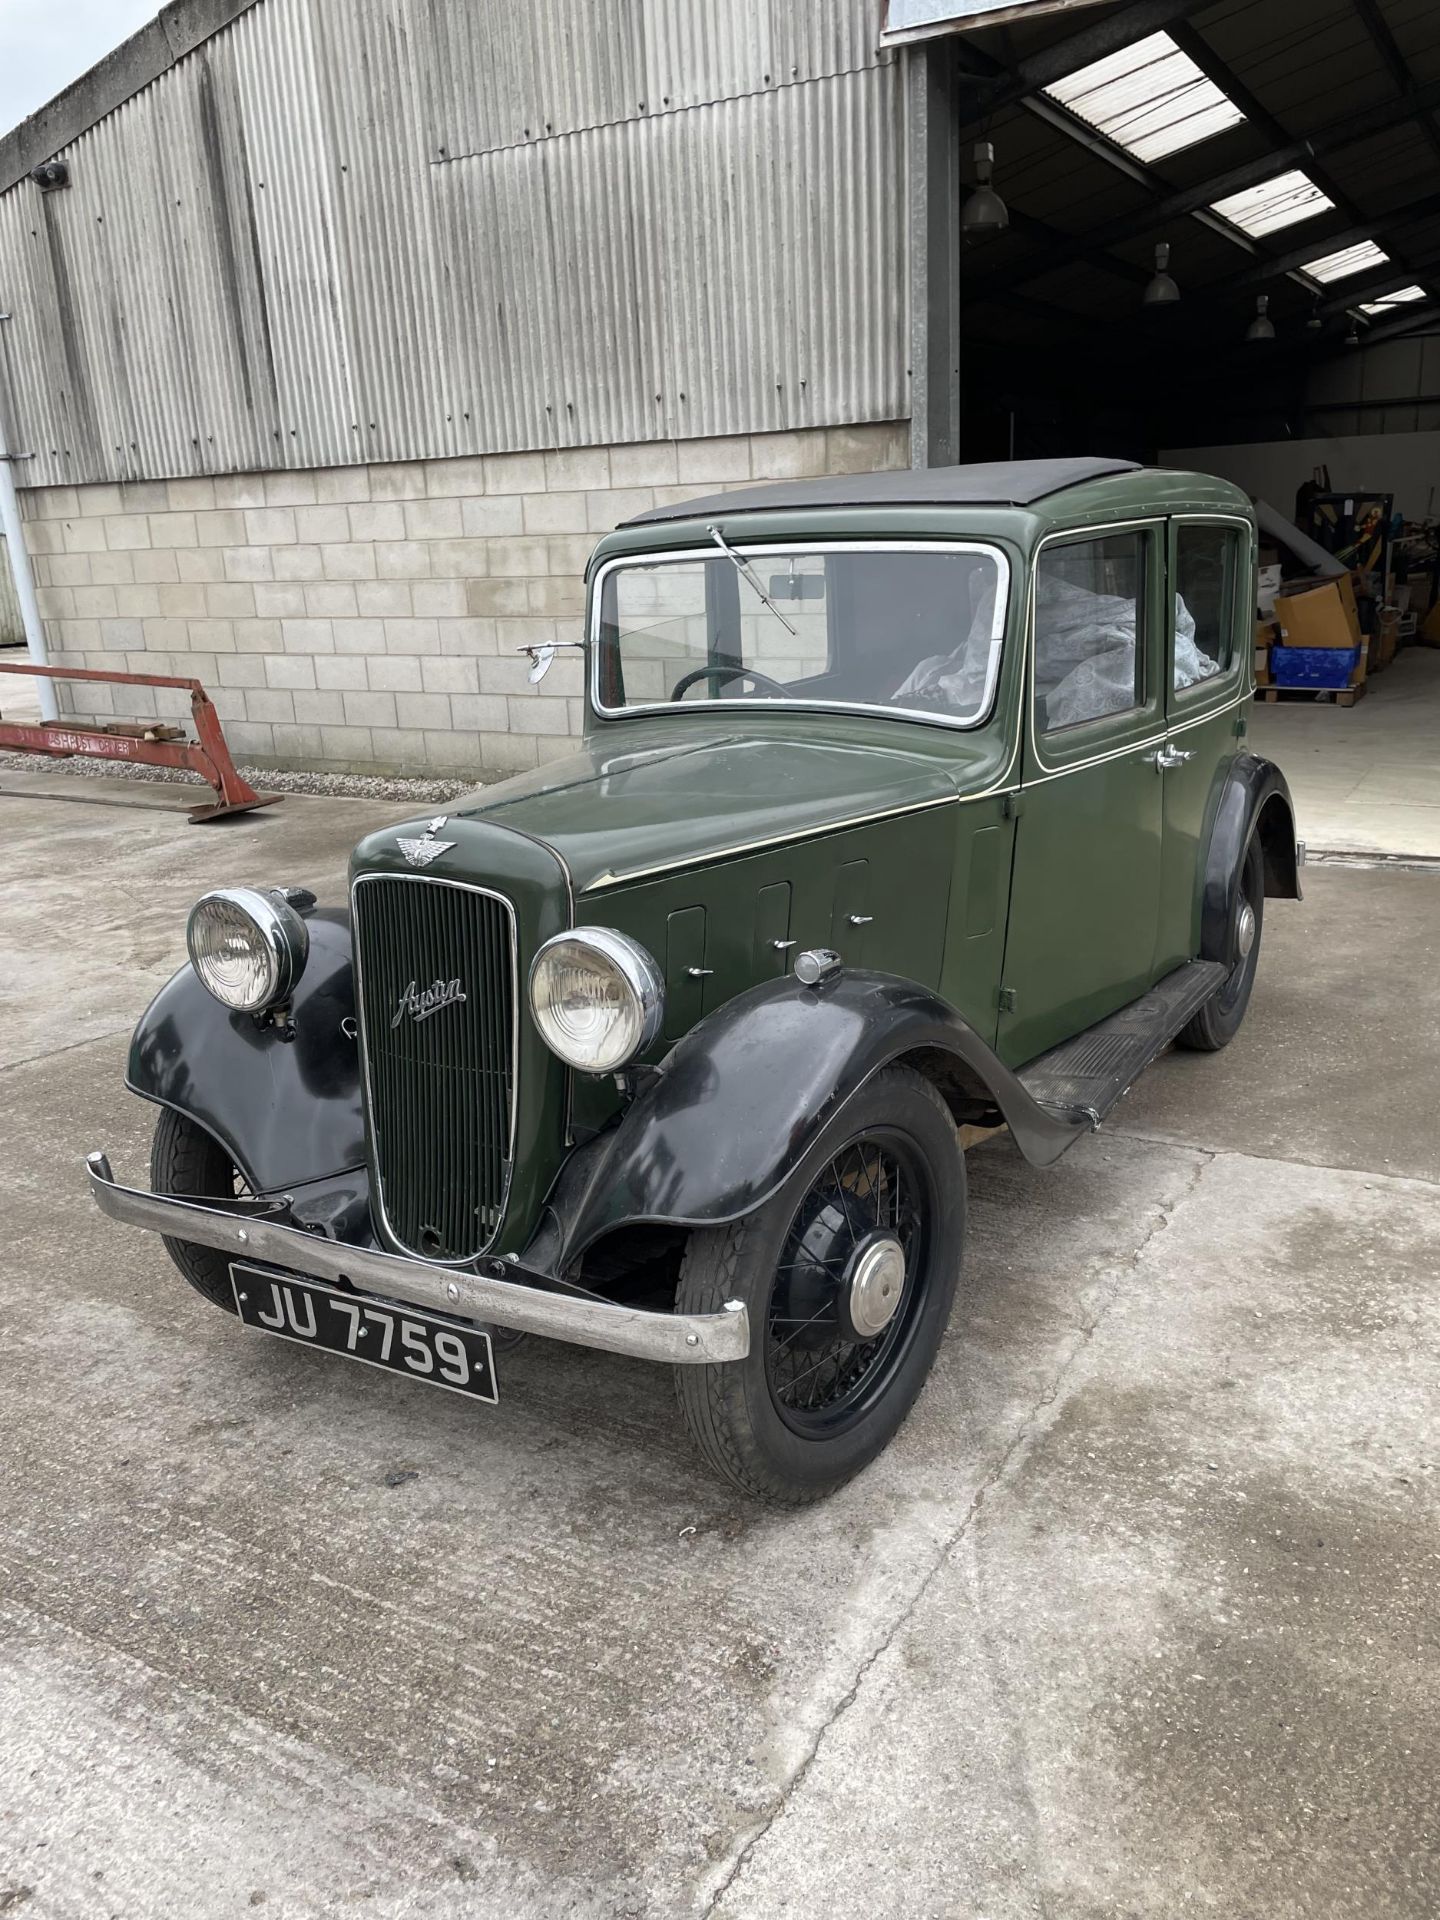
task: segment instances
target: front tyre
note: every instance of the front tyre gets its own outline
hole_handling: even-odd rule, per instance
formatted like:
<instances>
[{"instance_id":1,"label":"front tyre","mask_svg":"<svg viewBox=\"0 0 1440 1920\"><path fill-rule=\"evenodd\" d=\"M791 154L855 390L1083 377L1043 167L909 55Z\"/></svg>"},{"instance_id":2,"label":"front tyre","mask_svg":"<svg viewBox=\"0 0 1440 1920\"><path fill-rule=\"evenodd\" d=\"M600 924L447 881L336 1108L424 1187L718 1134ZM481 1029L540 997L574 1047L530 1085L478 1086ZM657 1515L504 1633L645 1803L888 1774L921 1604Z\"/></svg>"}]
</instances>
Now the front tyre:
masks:
<instances>
[{"instance_id":1,"label":"front tyre","mask_svg":"<svg viewBox=\"0 0 1440 1920\"><path fill-rule=\"evenodd\" d=\"M190 1200L232 1199L250 1192L244 1178L224 1148L190 1118L172 1109L163 1108L157 1122L151 1151L151 1185L153 1192ZM188 1283L210 1303L232 1313L237 1311L231 1286L228 1256L215 1249L184 1242L167 1236L163 1240L167 1253Z\"/></svg>"},{"instance_id":2,"label":"front tyre","mask_svg":"<svg viewBox=\"0 0 1440 1920\"><path fill-rule=\"evenodd\" d=\"M691 1233L676 1294L678 1312L717 1313L730 1298L745 1301L752 1331L751 1351L743 1362L676 1367L677 1393L690 1432L710 1466L748 1494L793 1506L822 1498L857 1474L883 1450L909 1413L928 1375L950 1314L963 1252L966 1203L965 1168L952 1117L934 1086L910 1068L893 1067L876 1076L847 1106L775 1197L738 1223Z\"/></svg>"}]
</instances>

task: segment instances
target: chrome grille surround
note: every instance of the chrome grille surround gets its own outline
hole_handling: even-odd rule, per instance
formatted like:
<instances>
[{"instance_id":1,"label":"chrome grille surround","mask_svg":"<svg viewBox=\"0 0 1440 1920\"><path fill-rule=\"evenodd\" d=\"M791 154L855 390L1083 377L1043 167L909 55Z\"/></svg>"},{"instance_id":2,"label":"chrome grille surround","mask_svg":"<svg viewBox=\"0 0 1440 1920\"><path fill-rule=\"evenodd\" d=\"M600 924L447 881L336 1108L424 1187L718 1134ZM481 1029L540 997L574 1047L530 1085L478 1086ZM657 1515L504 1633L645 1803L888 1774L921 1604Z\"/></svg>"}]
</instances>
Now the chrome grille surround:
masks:
<instances>
[{"instance_id":1,"label":"chrome grille surround","mask_svg":"<svg viewBox=\"0 0 1440 1920\"><path fill-rule=\"evenodd\" d=\"M377 1233L393 1249L440 1266L466 1267L488 1250L503 1220L512 1169L517 1114L520 995L517 925L513 901L493 889L430 874L362 873L351 884L356 1009L372 1181L372 1205ZM435 979L459 978L466 994L463 1002L443 1004L424 1023L401 1019L397 1007L412 980L421 993ZM442 1246L427 1246L420 1229L424 1215L440 1216ZM406 1057L391 1035L431 1034ZM415 906L386 912L387 896L399 907L404 897L389 890L409 889ZM457 1229L473 1215L472 1237Z\"/></svg>"}]
</instances>

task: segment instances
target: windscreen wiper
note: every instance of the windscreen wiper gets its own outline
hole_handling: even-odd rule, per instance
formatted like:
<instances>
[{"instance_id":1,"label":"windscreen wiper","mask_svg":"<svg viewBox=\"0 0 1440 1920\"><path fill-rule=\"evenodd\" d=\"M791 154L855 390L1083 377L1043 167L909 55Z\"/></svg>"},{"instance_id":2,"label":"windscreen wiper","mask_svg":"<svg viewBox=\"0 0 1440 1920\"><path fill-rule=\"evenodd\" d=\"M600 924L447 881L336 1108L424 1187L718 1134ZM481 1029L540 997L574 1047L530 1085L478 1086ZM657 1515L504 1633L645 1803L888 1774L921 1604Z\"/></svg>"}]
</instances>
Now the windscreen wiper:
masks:
<instances>
[{"instance_id":1,"label":"windscreen wiper","mask_svg":"<svg viewBox=\"0 0 1440 1920\"><path fill-rule=\"evenodd\" d=\"M706 530L714 542L727 556L770 612L785 626L792 636L798 637L798 630L777 607L765 591L750 565L734 548L729 545L717 526L709 524Z\"/></svg>"}]
</instances>

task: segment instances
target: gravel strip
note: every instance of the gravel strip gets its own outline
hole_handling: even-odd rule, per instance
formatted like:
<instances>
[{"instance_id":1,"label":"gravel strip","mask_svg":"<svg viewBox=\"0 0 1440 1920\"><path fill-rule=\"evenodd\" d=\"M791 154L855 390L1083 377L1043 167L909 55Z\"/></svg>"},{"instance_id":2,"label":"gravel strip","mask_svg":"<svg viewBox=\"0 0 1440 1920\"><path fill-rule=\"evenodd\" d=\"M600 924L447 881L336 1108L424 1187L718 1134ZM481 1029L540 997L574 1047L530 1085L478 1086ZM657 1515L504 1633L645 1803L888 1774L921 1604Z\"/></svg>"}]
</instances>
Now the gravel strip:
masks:
<instances>
[{"instance_id":1,"label":"gravel strip","mask_svg":"<svg viewBox=\"0 0 1440 1920\"><path fill-rule=\"evenodd\" d=\"M403 802L412 801L418 806L448 802L487 783L480 776L419 777L352 774L243 766L237 770L257 791ZM80 756L58 761L36 754L0 753L0 770L61 772L80 777L99 777L207 787L201 776L187 770L152 767Z\"/></svg>"}]
</instances>

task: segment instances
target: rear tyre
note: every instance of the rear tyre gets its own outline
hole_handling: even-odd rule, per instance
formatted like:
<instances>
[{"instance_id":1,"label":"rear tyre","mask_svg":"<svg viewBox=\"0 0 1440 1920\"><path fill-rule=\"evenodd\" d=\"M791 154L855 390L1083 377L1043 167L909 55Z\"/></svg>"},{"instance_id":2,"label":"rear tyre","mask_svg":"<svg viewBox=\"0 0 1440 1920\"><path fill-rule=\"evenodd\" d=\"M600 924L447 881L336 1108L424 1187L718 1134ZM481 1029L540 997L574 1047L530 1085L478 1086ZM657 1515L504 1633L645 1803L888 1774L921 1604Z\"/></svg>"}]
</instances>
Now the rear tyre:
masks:
<instances>
[{"instance_id":1,"label":"rear tyre","mask_svg":"<svg viewBox=\"0 0 1440 1920\"><path fill-rule=\"evenodd\" d=\"M718 1313L731 1298L744 1301L750 1316L751 1351L743 1362L676 1367L677 1394L691 1435L711 1468L750 1496L797 1506L827 1496L870 1463L892 1439L921 1391L948 1321L960 1271L965 1225L965 1169L952 1116L934 1087L914 1070L896 1066L876 1076L826 1132L778 1194L742 1222L691 1233L676 1294L679 1312Z\"/></svg>"},{"instance_id":2,"label":"rear tyre","mask_svg":"<svg viewBox=\"0 0 1440 1920\"><path fill-rule=\"evenodd\" d=\"M153 1138L151 1156L151 1187L155 1193L193 1200L217 1199L230 1200L249 1191L243 1176L223 1147L188 1117L168 1108L161 1110ZM163 1240L167 1253L187 1282L211 1304L231 1313L237 1312L230 1280L229 1259L223 1252L165 1236Z\"/></svg>"},{"instance_id":3,"label":"rear tyre","mask_svg":"<svg viewBox=\"0 0 1440 1920\"><path fill-rule=\"evenodd\" d=\"M1251 839L1241 872L1235 918L1238 949L1229 976L1210 1000L1177 1035L1176 1045L1190 1050L1215 1052L1226 1046L1242 1025L1252 991L1259 955L1263 924L1264 890L1263 853L1257 836Z\"/></svg>"}]
</instances>

